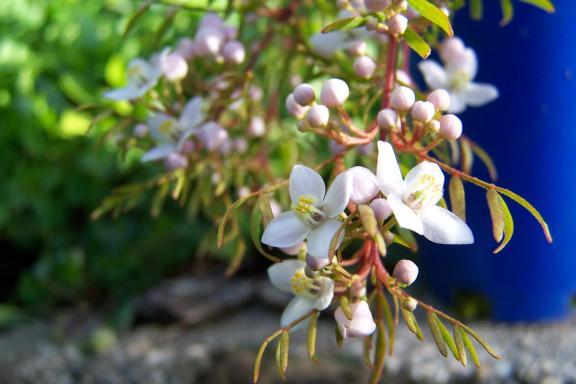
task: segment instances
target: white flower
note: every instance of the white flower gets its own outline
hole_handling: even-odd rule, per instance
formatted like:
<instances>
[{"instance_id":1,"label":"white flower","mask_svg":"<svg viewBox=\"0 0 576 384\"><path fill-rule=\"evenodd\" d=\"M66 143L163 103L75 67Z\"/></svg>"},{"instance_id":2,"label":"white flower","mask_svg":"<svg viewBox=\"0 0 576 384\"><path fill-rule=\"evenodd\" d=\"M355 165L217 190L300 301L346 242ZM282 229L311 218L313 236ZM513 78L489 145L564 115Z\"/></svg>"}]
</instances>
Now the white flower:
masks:
<instances>
[{"instance_id":1,"label":"white flower","mask_svg":"<svg viewBox=\"0 0 576 384\"><path fill-rule=\"evenodd\" d=\"M135 58L128 64L127 83L124 87L112 90L104 93L104 97L114 100L132 100L142 96L156 85L162 74L162 70L157 60L153 60L149 62L141 58Z\"/></svg>"},{"instance_id":2,"label":"white flower","mask_svg":"<svg viewBox=\"0 0 576 384\"><path fill-rule=\"evenodd\" d=\"M268 268L268 275L272 284L277 288L281 290L295 295L282 314L281 322L281 326L284 327L309 313L315 309L320 311L326 309L332 301L334 288L334 282L329 278L320 276L313 279L306 276L304 270L306 264L303 260L291 259L275 264Z\"/></svg>"},{"instance_id":3,"label":"white flower","mask_svg":"<svg viewBox=\"0 0 576 384\"><path fill-rule=\"evenodd\" d=\"M379 182L381 191L385 194L388 202L400 227L406 228L424 236L430 241L441 244L470 244L474 242L473 234L465 222L448 210L436 205L443 195L444 175L438 165L427 161L422 162L412 169L403 180L392 146L388 142L378 141L378 151L377 178Z\"/></svg>"},{"instance_id":4,"label":"white flower","mask_svg":"<svg viewBox=\"0 0 576 384\"><path fill-rule=\"evenodd\" d=\"M334 180L329 190L325 193L325 185L323 180L317 172L303 165L294 165L290 176L289 189L292 205L292 210L281 214L269 223L262 236L262 243L275 247L281 248L292 247L307 239L308 253L313 256L327 258L331 242L341 223L337 217L346 207L349 201L351 190L351 174L347 172L339 174ZM338 246L342 240L344 233L340 234Z\"/></svg>"},{"instance_id":5,"label":"white flower","mask_svg":"<svg viewBox=\"0 0 576 384\"><path fill-rule=\"evenodd\" d=\"M423 75L426 82L431 89L443 89L449 92L451 101L448 112L455 113L463 112L467 106L482 106L492 101L497 98L499 94L497 88L492 85L473 82L477 72L477 60L475 52L469 48L463 48L442 56L445 58L444 67L434 61L430 60L420 62L418 66ZM443 44L450 47L451 38Z\"/></svg>"},{"instance_id":6,"label":"white flower","mask_svg":"<svg viewBox=\"0 0 576 384\"><path fill-rule=\"evenodd\" d=\"M144 162L153 161L166 158L172 154L181 152L182 149L188 138L197 131L199 125L204 119L204 115L202 109L202 99L199 97L195 97L186 104L178 120L169 115L161 113L155 114L148 120L148 125L150 136L159 144L147 152L143 155L141 160Z\"/></svg>"},{"instance_id":7,"label":"white flower","mask_svg":"<svg viewBox=\"0 0 576 384\"><path fill-rule=\"evenodd\" d=\"M340 333L344 338L355 337L363 337L371 335L376 330L376 325L374 321L368 304L366 301L363 300L351 305L352 319L348 319L345 315L341 307L338 307L335 312L335 317Z\"/></svg>"}]
</instances>

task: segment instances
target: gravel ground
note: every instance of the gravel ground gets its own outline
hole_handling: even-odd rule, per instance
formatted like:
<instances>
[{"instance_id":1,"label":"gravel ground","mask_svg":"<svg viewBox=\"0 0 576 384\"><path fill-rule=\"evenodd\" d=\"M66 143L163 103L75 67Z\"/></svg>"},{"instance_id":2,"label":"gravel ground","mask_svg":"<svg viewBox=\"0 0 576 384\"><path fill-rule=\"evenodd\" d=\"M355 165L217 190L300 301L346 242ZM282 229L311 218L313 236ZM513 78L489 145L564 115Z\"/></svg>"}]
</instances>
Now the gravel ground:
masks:
<instances>
[{"instance_id":1,"label":"gravel ground","mask_svg":"<svg viewBox=\"0 0 576 384\"><path fill-rule=\"evenodd\" d=\"M0 384L111 384L248 383L251 379L253 360L260 341L278 328L279 312L272 303L281 306L284 297L253 297L249 300L243 283L244 290L238 289L244 297L243 305L225 306L219 311L210 305L209 318L200 319L197 311L185 318L195 320L184 327L181 322L165 325L150 323L140 325L118 335L103 326L97 315L63 314L53 319L26 324L0 335ZM495 360L480 352L481 368L463 367L452 358L446 359L439 354L429 334L425 333L426 340L420 342L403 326L399 327L393 356L387 358L386 376L382 381L389 383L576 383L576 317L561 323L513 326L488 323L474 323L473 328L489 341L502 356L502 360ZM328 314L320 324L318 339L320 365L310 362L306 356L304 332L295 333L291 342L291 356L286 381L279 380L272 357L274 346L267 353L261 383L366 383L367 371L362 365L362 344L349 340L341 350L336 348L333 338L334 326ZM204 283L201 296L210 295ZM186 291L181 285L177 291L181 294ZM155 318L147 311L147 319Z\"/></svg>"}]
</instances>

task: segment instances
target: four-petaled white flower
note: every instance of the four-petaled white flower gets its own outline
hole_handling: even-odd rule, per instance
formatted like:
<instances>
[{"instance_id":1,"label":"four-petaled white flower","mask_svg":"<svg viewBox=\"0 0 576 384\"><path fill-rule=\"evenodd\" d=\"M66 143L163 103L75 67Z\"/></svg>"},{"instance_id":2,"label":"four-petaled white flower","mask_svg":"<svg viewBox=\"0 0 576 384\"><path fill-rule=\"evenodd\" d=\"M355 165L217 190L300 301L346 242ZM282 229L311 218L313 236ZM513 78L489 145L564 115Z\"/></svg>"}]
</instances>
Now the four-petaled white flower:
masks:
<instances>
[{"instance_id":1,"label":"four-petaled white flower","mask_svg":"<svg viewBox=\"0 0 576 384\"><path fill-rule=\"evenodd\" d=\"M484 105L496 99L499 94L498 90L493 85L473 82L477 72L477 58L475 52L470 48L466 48L457 37L445 41L443 46L445 53L443 56L445 66L443 67L433 60L421 61L418 66L423 75L426 82L429 87L434 90L439 89L443 89L450 93L451 102L448 111L449 113L459 113L464 111L468 105L476 107ZM456 40L459 44L453 44Z\"/></svg>"},{"instance_id":2,"label":"four-petaled white flower","mask_svg":"<svg viewBox=\"0 0 576 384\"><path fill-rule=\"evenodd\" d=\"M320 311L326 309L332 301L334 289L334 283L330 278L319 276L313 279L306 276L304 270L306 264L303 260L291 259L273 265L268 268L268 275L272 284L277 288L281 290L295 295L284 311L281 318L281 326L284 327L304 316L315 309Z\"/></svg>"},{"instance_id":3,"label":"four-petaled white flower","mask_svg":"<svg viewBox=\"0 0 576 384\"><path fill-rule=\"evenodd\" d=\"M104 97L114 100L131 100L136 99L144 95L157 84L163 72L161 66L161 62L164 60L160 57L156 57L149 61L139 58L135 58L128 64L127 83L124 87L112 90L104 93ZM163 56L169 52L162 53Z\"/></svg>"},{"instance_id":4,"label":"four-petaled white flower","mask_svg":"<svg viewBox=\"0 0 576 384\"><path fill-rule=\"evenodd\" d=\"M169 115L162 113L157 113L148 120L148 126L151 137L159 144L147 152L143 155L141 160L144 162L153 161L166 158L174 153L179 153L187 139L193 134L197 132L199 125L204 121L204 115L202 109L202 99L199 97L193 97L185 106L178 120Z\"/></svg>"},{"instance_id":5,"label":"four-petaled white flower","mask_svg":"<svg viewBox=\"0 0 576 384\"><path fill-rule=\"evenodd\" d=\"M338 175L327 192L322 178L317 172L303 165L295 165L291 172L289 184L289 191L292 203L292 210L281 214L268 224L262 236L262 243L275 247L281 248L292 247L307 239L308 253L313 256L326 258L330 257L329 250L331 241L341 224L337 217L346 207L350 199L351 183L351 174L345 172ZM342 240L344 234L342 231L337 246Z\"/></svg>"},{"instance_id":6,"label":"four-petaled white flower","mask_svg":"<svg viewBox=\"0 0 576 384\"><path fill-rule=\"evenodd\" d=\"M384 194L394 214L399 226L413 231L424 236L430 241L441 244L470 244L474 242L473 234L467 224L449 210L436 205L443 196L444 175L438 165L425 160L409 171L404 180L403 179L392 147L388 142L378 141L378 150L377 177L381 190Z\"/></svg>"}]
</instances>

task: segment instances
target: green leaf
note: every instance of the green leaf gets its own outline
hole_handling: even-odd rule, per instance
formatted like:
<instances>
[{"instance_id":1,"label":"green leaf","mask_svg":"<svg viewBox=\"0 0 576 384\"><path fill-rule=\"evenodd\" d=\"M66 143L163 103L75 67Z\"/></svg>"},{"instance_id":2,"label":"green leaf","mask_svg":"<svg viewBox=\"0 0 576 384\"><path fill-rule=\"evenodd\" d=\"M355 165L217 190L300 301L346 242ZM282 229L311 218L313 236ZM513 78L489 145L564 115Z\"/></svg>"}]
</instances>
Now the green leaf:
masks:
<instances>
[{"instance_id":1,"label":"green leaf","mask_svg":"<svg viewBox=\"0 0 576 384\"><path fill-rule=\"evenodd\" d=\"M368 368L373 368L373 364L371 360L371 353L373 345L372 340L372 335L371 335L364 337L363 346L363 359Z\"/></svg>"},{"instance_id":2,"label":"green leaf","mask_svg":"<svg viewBox=\"0 0 576 384\"><path fill-rule=\"evenodd\" d=\"M467 142L469 146L472 151L484 164L487 167L491 180L494 181L496 180L498 176L496 168L494 162L491 157L484 149L474 142L467 138L463 137L461 140Z\"/></svg>"},{"instance_id":3,"label":"green leaf","mask_svg":"<svg viewBox=\"0 0 576 384\"><path fill-rule=\"evenodd\" d=\"M405 32L403 36L406 42L421 58L425 59L429 56L431 52L431 48L421 36L414 30L410 27L408 27Z\"/></svg>"},{"instance_id":4,"label":"green leaf","mask_svg":"<svg viewBox=\"0 0 576 384\"><path fill-rule=\"evenodd\" d=\"M217 232L217 243L218 247L222 247L224 240L224 234L226 225L232 213L238 208L251 198L255 196L251 195L248 195L237 200L229 207L220 221Z\"/></svg>"},{"instance_id":5,"label":"green leaf","mask_svg":"<svg viewBox=\"0 0 576 384\"><path fill-rule=\"evenodd\" d=\"M449 18L437 7L433 4L426 0L408 0L409 5L416 10L419 14L433 23L437 25L441 28L446 32L448 36L453 36L453 32L451 24Z\"/></svg>"},{"instance_id":6,"label":"green leaf","mask_svg":"<svg viewBox=\"0 0 576 384\"><path fill-rule=\"evenodd\" d=\"M330 24L322 29L321 33L327 33L339 30L346 30L356 28L365 25L367 21L367 19L363 17L352 17L348 18L342 19Z\"/></svg>"},{"instance_id":7,"label":"green leaf","mask_svg":"<svg viewBox=\"0 0 576 384\"><path fill-rule=\"evenodd\" d=\"M544 10L547 12L551 13L555 12L555 8L551 1L547 0L518 0L520 1L535 6Z\"/></svg>"},{"instance_id":8,"label":"green leaf","mask_svg":"<svg viewBox=\"0 0 576 384\"><path fill-rule=\"evenodd\" d=\"M371 384L377 384L380 380L384 367L384 363L386 352L386 343L385 328L383 323L380 320L377 324L376 333L376 348L374 356L374 366L372 370L369 382Z\"/></svg>"},{"instance_id":9,"label":"green leaf","mask_svg":"<svg viewBox=\"0 0 576 384\"><path fill-rule=\"evenodd\" d=\"M456 360L460 361L459 351L453 338L452 335L445 326L442 322L442 321L438 319L438 325L440 329L443 338Z\"/></svg>"},{"instance_id":10,"label":"green leaf","mask_svg":"<svg viewBox=\"0 0 576 384\"><path fill-rule=\"evenodd\" d=\"M358 209L359 214L363 227L370 236L374 238L378 232L378 226L376 218L373 211L369 206L365 205L358 205L357 209Z\"/></svg>"},{"instance_id":11,"label":"green leaf","mask_svg":"<svg viewBox=\"0 0 576 384\"><path fill-rule=\"evenodd\" d=\"M498 242L502 241L499 246L492 253L498 253L507 245L512 237L514 230L514 222L507 205L498 192L490 188L487 192L487 199L493 226L493 233L494 239Z\"/></svg>"},{"instance_id":12,"label":"green leaf","mask_svg":"<svg viewBox=\"0 0 576 384\"><path fill-rule=\"evenodd\" d=\"M501 0L502 19L500 23L501 26L507 25L513 18L514 10L513 5L511 0Z\"/></svg>"},{"instance_id":13,"label":"green leaf","mask_svg":"<svg viewBox=\"0 0 576 384\"><path fill-rule=\"evenodd\" d=\"M483 15L483 0L471 0L470 3L469 7L470 13L470 17L475 20L479 20L482 19Z\"/></svg>"},{"instance_id":14,"label":"green leaf","mask_svg":"<svg viewBox=\"0 0 576 384\"><path fill-rule=\"evenodd\" d=\"M307 349L309 357L315 362L317 362L316 353L317 326L318 312L314 312L310 317L307 329Z\"/></svg>"},{"instance_id":15,"label":"green leaf","mask_svg":"<svg viewBox=\"0 0 576 384\"><path fill-rule=\"evenodd\" d=\"M440 327L438 323L440 322L437 316L432 312L428 312L427 317L428 323L434 340L440 353L445 357L447 357L448 351L447 352L446 342L445 342L441 332Z\"/></svg>"},{"instance_id":16,"label":"green leaf","mask_svg":"<svg viewBox=\"0 0 576 384\"><path fill-rule=\"evenodd\" d=\"M246 253L246 243L242 237L238 237L236 244L235 250L225 272L225 276L229 277L233 275L237 272L240 267Z\"/></svg>"},{"instance_id":17,"label":"green leaf","mask_svg":"<svg viewBox=\"0 0 576 384\"><path fill-rule=\"evenodd\" d=\"M480 366L479 358L475 349L475 348L472 343L468 336L465 332L462 332L462 338L467 350L469 351L472 358L476 367L479 368Z\"/></svg>"},{"instance_id":18,"label":"green leaf","mask_svg":"<svg viewBox=\"0 0 576 384\"><path fill-rule=\"evenodd\" d=\"M500 359L500 357L489 344L474 331L468 327L466 327L465 331L473 337L492 357L496 359ZM466 341L466 339L463 340Z\"/></svg>"},{"instance_id":19,"label":"green leaf","mask_svg":"<svg viewBox=\"0 0 576 384\"><path fill-rule=\"evenodd\" d=\"M276 352L276 357L277 367L281 377L284 379L288 364L289 350L289 343L290 339L289 332L285 330L282 333L278 342Z\"/></svg>"},{"instance_id":20,"label":"green leaf","mask_svg":"<svg viewBox=\"0 0 576 384\"><path fill-rule=\"evenodd\" d=\"M340 306L345 316L348 320L352 320L353 316L352 310L350 304L348 297L346 295L342 295L340 299Z\"/></svg>"},{"instance_id":21,"label":"green leaf","mask_svg":"<svg viewBox=\"0 0 576 384\"><path fill-rule=\"evenodd\" d=\"M450 180L449 185L449 194L452 212L462 219L464 221L466 221L466 204L464 186L461 178L457 176L453 176Z\"/></svg>"},{"instance_id":22,"label":"green leaf","mask_svg":"<svg viewBox=\"0 0 576 384\"><path fill-rule=\"evenodd\" d=\"M146 1L146 2L142 4L139 8L129 19L123 34L123 37L126 38L135 27L139 19L147 12L151 5L152 5L153 1Z\"/></svg>"},{"instance_id":23,"label":"green leaf","mask_svg":"<svg viewBox=\"0 0 576 384\"><path fill-rule=\"evenodd\" d=\"M467 365L467 356L462 334L463 332L462 328L460 326L456 325L453 330L455 343L456 343L456 349L457 347L459 357L462 364L465 368Z\"/></svg>"},{"instance_id":24,"label":"green leaf","mask_svg":"<svg viewBox=\"0 0 576 384\"><path fill-rule=\"evenodd\" d=\"M413 313L413 312L407 310L403 308L400 308L403 318L409 330L416 335L419 340L423 340L423 335L421 330Z\"/></svg>"}]
</instances>

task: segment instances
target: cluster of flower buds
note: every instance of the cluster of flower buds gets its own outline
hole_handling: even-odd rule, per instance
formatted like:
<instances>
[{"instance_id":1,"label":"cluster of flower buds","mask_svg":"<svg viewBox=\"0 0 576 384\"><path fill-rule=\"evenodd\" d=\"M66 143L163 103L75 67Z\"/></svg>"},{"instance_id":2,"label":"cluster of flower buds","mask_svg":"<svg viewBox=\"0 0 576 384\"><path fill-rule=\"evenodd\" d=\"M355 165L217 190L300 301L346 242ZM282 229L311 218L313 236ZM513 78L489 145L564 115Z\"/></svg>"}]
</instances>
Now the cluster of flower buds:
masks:
<instances>
[{"instance_id":1,"label":"cluster of flower buds","mask_svg":"<svg viewBox=\"0 0 576 384\"><path fill-rule=\"evenodd\" d=\"M422 127L428 132L439 135L446 140L456 140L462 135L462 122L458 117L452 114L441 114L448 110L451 104L451 97L449 93L442 89L435 90L428 95L426 100L416 101L416 97L413 90L404 86L399 86L392 92L390 100L390 107L380 111L377 116L377 122L379 127L386 130L399 131L402 129L402 122L405 117L409 115L415 127Z\"/></svg>"}]
</instances>

